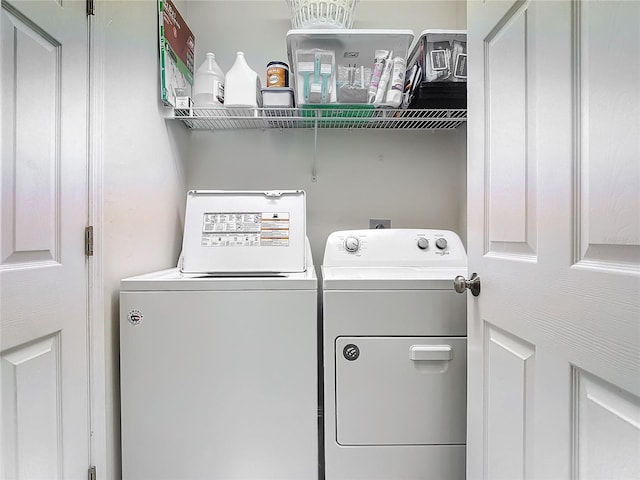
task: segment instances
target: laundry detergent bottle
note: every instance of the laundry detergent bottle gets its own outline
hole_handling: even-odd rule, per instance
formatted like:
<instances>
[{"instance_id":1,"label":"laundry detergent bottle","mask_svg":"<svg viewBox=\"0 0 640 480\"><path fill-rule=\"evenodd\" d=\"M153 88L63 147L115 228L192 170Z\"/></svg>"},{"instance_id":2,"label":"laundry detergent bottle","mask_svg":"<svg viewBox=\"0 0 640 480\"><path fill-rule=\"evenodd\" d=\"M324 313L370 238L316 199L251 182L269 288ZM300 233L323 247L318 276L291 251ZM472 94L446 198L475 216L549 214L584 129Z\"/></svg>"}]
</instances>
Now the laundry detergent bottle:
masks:
<instances>
[{"instance_id":1,"label":"laundry detergent bottle","mask_svg":"<svg viewBox=\"0 0 640 480\"><path fill-rule=\"evenodd\" d=\"M224 103L225 89L225 74L215 60L215 55L207 52L205 61L201 65L196 72L194 77L193 94L193 100L196 107L212 107L214 108L223 107Z\"/></svg>"},{"instance_id":2,"label":"laundry detergent bottle","mask_svg":"<svg viewBox=\"0 0 640 480\"><path fill-rule=\"evenodd\" d=\"M237 57L235 62L231 68L227 73L225 80L225 106L230 107L259 107L260 79L257 73L251 69L246 60L243 52L237 52Z\"/></svg>"}]
</instances>

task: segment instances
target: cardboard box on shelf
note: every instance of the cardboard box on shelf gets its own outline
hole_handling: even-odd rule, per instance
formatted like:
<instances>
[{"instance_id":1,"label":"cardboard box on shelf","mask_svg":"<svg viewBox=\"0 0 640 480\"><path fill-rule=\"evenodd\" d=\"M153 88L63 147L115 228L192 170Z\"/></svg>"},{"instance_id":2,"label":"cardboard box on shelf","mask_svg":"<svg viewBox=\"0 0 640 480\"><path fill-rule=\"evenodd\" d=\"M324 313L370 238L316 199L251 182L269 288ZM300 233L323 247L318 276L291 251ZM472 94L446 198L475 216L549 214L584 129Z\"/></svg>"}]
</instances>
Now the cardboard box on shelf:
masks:
<instances>
[{"instance_id":1,"label":"cardboard box on shelf","mask_svg":"<svg viewBox=\"0 0 640 480\"><path fill-rule=\"evenodd\" d=\"M171 0L158 0L159 26L160 66L161 99L164 104L170 106L176 106L176 97L191 97L191 87L193 83L195 54L195 37L176 7Z\"/></svg>"}]
</instances>

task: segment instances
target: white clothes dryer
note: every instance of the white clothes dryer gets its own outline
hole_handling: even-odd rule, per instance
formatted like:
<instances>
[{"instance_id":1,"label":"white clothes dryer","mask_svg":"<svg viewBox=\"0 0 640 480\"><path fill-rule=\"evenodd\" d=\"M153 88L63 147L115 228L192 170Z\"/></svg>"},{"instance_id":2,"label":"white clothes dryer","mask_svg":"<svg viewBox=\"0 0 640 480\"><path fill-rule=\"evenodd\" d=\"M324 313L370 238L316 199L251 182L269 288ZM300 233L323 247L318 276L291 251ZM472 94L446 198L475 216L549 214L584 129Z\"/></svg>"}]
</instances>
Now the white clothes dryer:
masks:
<instances>
[{"instance_id":1,"label":"white clothes dryer","mask_svg":"<svg viewBox=\"0 0 640 480\"><path fill-rule=\"evenodd\" d=\"M327 240L323 266L324 446L326 480L463 480L465 476L466 411L466 298L455 293L453 281L457 275L466 275L467 256L460 238L454 232L437 230L381 229L334 232Z\"/></svg>"}]
</instances>

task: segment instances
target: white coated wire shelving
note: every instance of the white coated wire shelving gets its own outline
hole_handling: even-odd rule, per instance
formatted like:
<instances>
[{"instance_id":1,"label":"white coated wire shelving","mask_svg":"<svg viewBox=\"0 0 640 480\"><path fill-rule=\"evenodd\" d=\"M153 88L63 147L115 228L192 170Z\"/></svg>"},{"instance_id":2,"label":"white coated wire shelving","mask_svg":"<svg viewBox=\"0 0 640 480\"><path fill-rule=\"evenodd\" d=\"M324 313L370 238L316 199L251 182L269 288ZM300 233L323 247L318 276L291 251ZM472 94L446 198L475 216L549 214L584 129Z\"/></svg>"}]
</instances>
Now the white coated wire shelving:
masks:
<instances>
[{"instance_id":1,"label":"white coated wire shelving","mask_svg":"<svg viewBox=\"0 0 640 480\"><path fill-rule=\"evenodd\" d=\"M194 130L264 129L379 129L424 130L454 129L467 121L467 109L409 109L403 110L391 109L347 108L343 107L327 108L212 108L194 107L187 109L173 109L173 118L181 121Z\"/></svg>"}]
</instances>

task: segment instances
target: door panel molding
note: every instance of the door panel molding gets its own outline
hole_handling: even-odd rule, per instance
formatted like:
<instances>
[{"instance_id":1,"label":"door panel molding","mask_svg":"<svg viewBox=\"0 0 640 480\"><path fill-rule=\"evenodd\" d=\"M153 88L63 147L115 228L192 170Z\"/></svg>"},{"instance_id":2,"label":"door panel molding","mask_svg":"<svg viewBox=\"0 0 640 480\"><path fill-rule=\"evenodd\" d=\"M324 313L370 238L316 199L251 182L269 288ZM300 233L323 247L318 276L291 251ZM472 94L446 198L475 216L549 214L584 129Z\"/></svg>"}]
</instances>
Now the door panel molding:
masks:
<instances>
[{"instance_id":1,"label":"door panel molding","mask_svg":"<svg viewBox=\"0 0 640 480\"><path fill-rule=\"evenodd\" d=\"M535 104L535 80L531 73L535 71L535 54L528 41L529 31L532 27L529 12L529 2L520 1L513 4L498 24L484 40L485 81L484 85L485 113L485 213L488 220L485 224L485 254L489 256L535 263L537 259L537 206L536 191L537 173L535 154L532 147L535 136L535 110L529 107Z\"/></svg>"},{"instance_id":2,"label":"door panel molding","mask_svg":"<svg viewBox=\"0 0 640 480\"><path fill-rule=\"evenodd\" d=\"M640 442L640 398L613 385L579 368L572 366L572 479L589 478L635 478L640 470L640 459L635 448Z\"/></svg>"},{"instance_id":3,"label":"door panel molding","mask_svg":"<svg viewBox=\"0 0 640 480\"><path fill-rule=\"evenodd\" d=\"M8 478L51 478L52 472L57 472L56 478L63 479L61 386L60 331L48 336L8 350L1 355L2 387L2 456L4 460L3 474Z\"/></svg>"},{"instance_id":4,"label":"door panel molding","mask_svg":"<svg viewBox=\"0 0 640 480\"><path fill-rule=\"evenodd\" d=\"M610 271L623 274L640 273L640 196L640 165L637 161L640 156L640 144L636 142L616 142L621 135L631 139L640 131L640 93L637 88L640 78L640 68L637 61L629 60L640 55L638 40L640 36L640 5L636 2L617 2L623 7L614 9L608 7L607 2L592 2L573 0L572 7L574 134L574 266L581 268ZM606 33L606 45L619 43L624 49L597 48ZM610 95L616 81L624 84L631 83L635 87L616 89L616 95ZM618 79L607 78L610 71L621 71Z\"/></svg>"},{"instance_id":5,"label":"door panel molding","mask_svg":"<svg viewBox=\"0 0 640 480\"><path fill-rule=\"evenodd\" d=\"M529 343L485 322L485 338L484 358L486 386L485 399L485 478L508 478L513 480L526 478L526 445L532 426L530 422L533 399L533 373L535 365L535 347Z\"/></svg>"},{"instance_id":6,"label":"door panel molding","mask_svg":"<svg viewBox=\"0 0 640 480\"><path fill-rule=\"evenodd\" d=\"M2 153L5 171L2 180L2 191L14 191L15 195L3 197L2 214L3 219L1 269L14 269L55 265L60 263L60 202L59 197L61 190L60 163L61 97L61 44L45 31L10 5L3 3L1 12L2 20L3 77L2 98L6 105L4 109Z\"/></svg>"}]
</instances>

